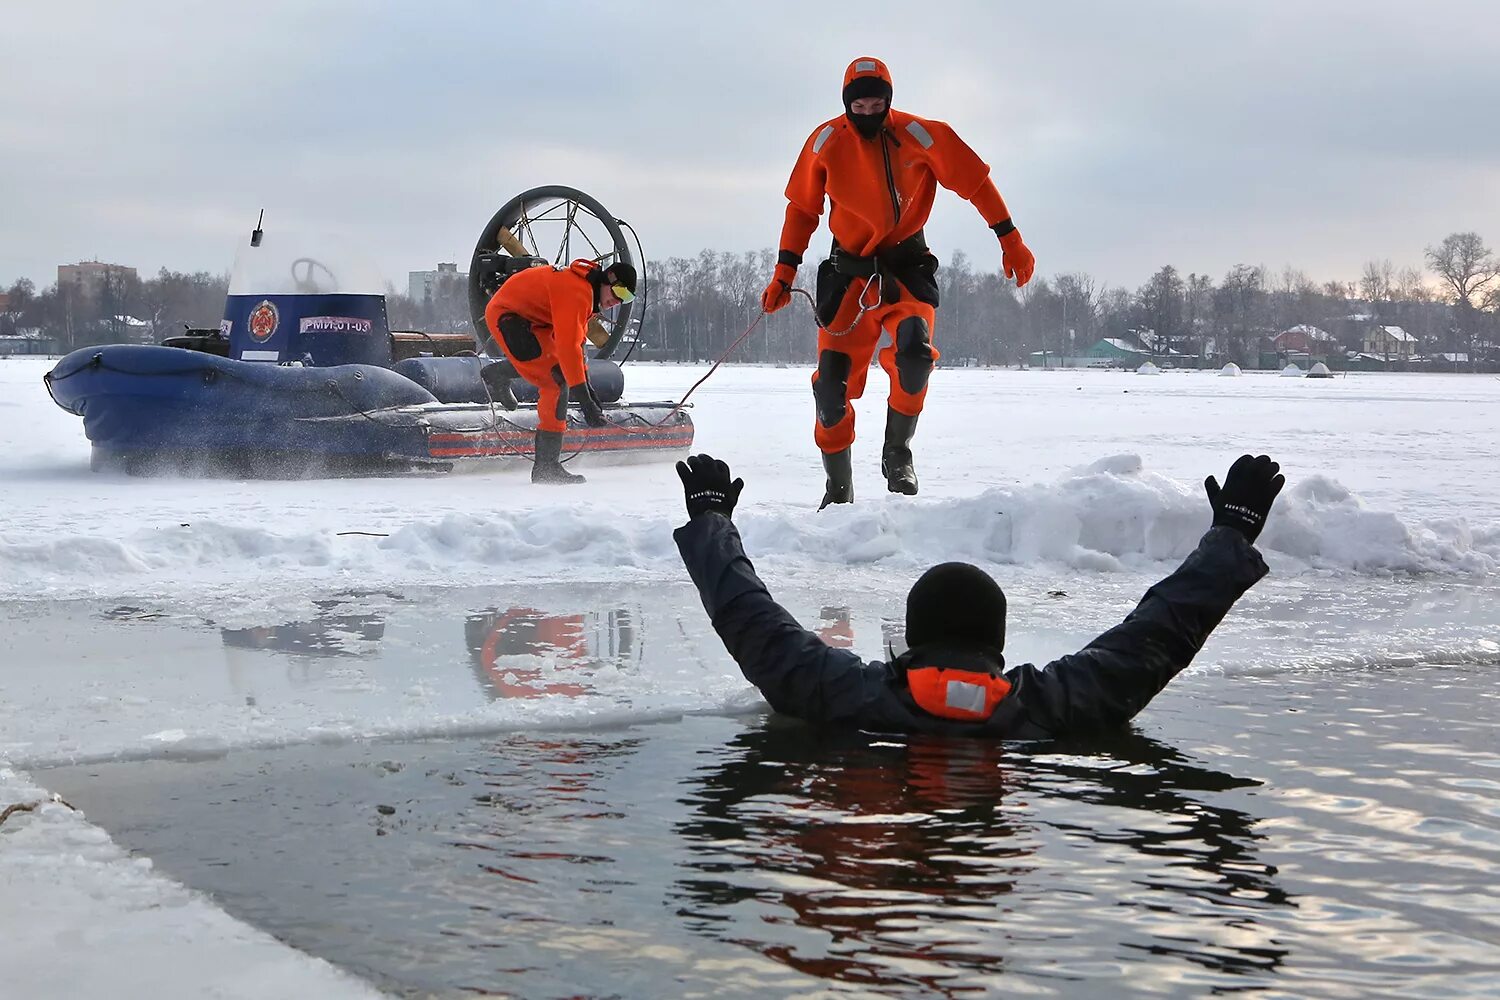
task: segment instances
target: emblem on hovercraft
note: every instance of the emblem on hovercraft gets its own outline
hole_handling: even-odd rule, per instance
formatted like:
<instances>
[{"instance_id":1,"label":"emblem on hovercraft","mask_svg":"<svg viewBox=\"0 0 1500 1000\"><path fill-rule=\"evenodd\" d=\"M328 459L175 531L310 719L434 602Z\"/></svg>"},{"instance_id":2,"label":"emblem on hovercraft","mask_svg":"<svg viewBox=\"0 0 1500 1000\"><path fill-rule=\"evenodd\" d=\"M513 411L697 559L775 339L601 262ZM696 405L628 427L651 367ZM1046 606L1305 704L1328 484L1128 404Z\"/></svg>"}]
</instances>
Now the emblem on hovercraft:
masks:
<instances>
[{"instance_id":1,"label":"emblem on hovercraft","mask_svg":"<svg viewBox=\"0 0 1500 1000\"><path fill-rule=\"evenodd\" d=\"M263 300L250 311L247 323L248 330L252 338L257 342L265 342L274 334L279 324L279 311L274 303L269 300Z\"/></svg>"}]
</instances>

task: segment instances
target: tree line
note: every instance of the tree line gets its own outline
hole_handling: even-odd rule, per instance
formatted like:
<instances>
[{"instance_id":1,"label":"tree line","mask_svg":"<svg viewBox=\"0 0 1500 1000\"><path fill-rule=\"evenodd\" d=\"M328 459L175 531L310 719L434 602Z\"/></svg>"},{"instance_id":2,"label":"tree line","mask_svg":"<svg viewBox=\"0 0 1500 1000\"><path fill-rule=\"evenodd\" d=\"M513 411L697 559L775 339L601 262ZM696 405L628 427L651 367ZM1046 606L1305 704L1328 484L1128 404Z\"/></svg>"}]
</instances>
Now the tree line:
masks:
<instances>
[{"instance_id":1,"label":"tree line","mask_svg":"<svg viewBox=\"0 0 1500 1000\"><path fill-rule=\"evenodd\" d=\"M1262 266L1236 265L1220 278L1163 265L1138 289L1106 285L1087 273L1076 272L1036 278L1019 291L994 268L976 266L960 251L939 267L940 306L936 339L947 363L1018 364L1040 352L1054 357L1079 356L1104 338L1142 346L1148 353L1185 355L1210 361L1254 365L1277 333L1303 324L1321 329L1347 350L1358 350L1371 326L1399 326L1416 338L1420 351L1467 355L1480 362L1500 364L1500 262L1476 233L1454 233L1427 250L1425 262L1437 282L1417 267L1396 268L1388 259L1367 262L1358 282L1318 282L1291 266L1274 273ZM679 361L716 359L758 314L760 295L775 263L772 251L736 254L704 250L695 257L654 262L649 269L649 305L641 327L641 355ZM812 363L817 350L809 303L798 296L792 306L768 317L735 354L737 360L778 363ZM811 295L812 261L800 270L797 285Z\"/></svg>"},{"instance_id":2,"label":"tree line","mask_svg":"<svg viewBox=\"0 0 1500 1000\"><path fill-rule=\"evenodd\" d=\"M1019 364L1041 351L1052 357L1079 356L1103 338L1139 345L1150 353L1254 365L1276 333L1302 324L1323 329L1347 350L1359 350L1364 333L1374 325L1399 326L1416 338L1419 352L1467 356L1471 366L1500 364L1500 263L1478 233L1453 233L1425 251L1426 271L1371 259L1356 282L1316 281L1291 266L1274 273L1262 266L1236 265L1220 278L1163 265L1138 289L1108 285L1080 271L1036 278L1019 291L993 267L977 267L960 251L941 264L938 273L941 302L936 339L947 364ZM215 328L222 314L229 276L205 272L185 273L164 269L146 280L112 271L90 296L54 285L40 291L26 278L10 285L8 310L0 319L0 335L35 330L64 349L129 340L155 341L188 328ZM761 294L776 259L769 249L744 254L714 251L650 262L633 336L635 357L690 362L716 359L759 315ZM815 326L807 300L797 296L792 306L765 317L737 351L733 360L766 363L812 363L816 355ZM389 289L386 308L392 328L443 332L469 329L466 283L456 278L437 282L431 295L418 302ZM799 272L798 287L812 294L813 260Z\"/></svg>"}]
</instances>

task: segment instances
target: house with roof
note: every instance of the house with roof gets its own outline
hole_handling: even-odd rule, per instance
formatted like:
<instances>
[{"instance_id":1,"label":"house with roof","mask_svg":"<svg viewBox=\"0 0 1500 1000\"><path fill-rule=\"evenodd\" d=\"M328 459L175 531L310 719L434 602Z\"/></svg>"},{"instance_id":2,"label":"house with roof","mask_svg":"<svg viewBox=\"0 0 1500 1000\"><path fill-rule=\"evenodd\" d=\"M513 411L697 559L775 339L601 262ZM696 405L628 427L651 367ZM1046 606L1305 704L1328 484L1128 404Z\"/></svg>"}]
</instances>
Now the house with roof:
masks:
<instances>
[{"instance_id":1,"label":"house with roof","mask_svg":"<svg viewBox=\"0 0 1500 1000\"><path fill-rule=\"evenodd\" d=\"M1278 354L1289 355L1306 355L1312 357L1327 357L1340 352L1339 345L1334 337L1320 328L1309 324L1298 324L1280 332L1271 339L1275 350Z\"/></svg>"},{"instance_id":2,"label":"house with roof","mask_svg":"<svg viewBox=\"0 0 1500 1000\"><path fill-rule=\"evenodd\" d=\"M1410 359L1416 351L1417 338L1398 326L1374 326L1365 333L1362 345L1362 353L1390 359Z\"/></svg>"}]
</instances>

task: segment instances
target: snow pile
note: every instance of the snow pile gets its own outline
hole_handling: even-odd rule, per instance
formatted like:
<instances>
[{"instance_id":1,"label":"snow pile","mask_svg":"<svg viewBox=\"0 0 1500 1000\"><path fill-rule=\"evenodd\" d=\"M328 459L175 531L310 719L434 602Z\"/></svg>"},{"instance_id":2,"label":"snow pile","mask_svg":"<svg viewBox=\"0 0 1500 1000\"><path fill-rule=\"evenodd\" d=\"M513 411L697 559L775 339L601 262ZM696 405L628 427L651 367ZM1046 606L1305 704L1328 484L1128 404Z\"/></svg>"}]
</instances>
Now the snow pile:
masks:
<instances>
[{"instance_id":1,"label":"snow pile","mask_svg":"<svg viewBox=\"0 0 1500 1000\"><path fill-rule=\"evenodd\" d=\"M1306 377L1311 378L1329 378L1333 377L1331 371L1325 363L1321 362L1316 362L1308 372Z\"/></svg>"},{"instance_id":2,"label":"snow pile","mask_svg":"<svg viewBox=\"0 0 1500 1000\"><path fill-rule=\"evenodd\" d=\"M1294 363L1290 363L1284 367L1280 373L1281 377L1305 377L1305 374L1299 366Z\"/></svg>"},{"instance_id":3,"label":"snow pile","mask_svg":"<svg viewBox=\"0 0 1500 1000\"><path fill-rule=\"evenodd\" d=\"M680 574L671 532L683 519L678 511L621 518L585 501L559 508L448 514L435 520L406 521L383 537L323 529L283 535L261 528L235 527L208 521L138 530L121 538L61 537L38 540L0 535L0 593L54 596L118 594L156 587L313 584L380 585L486 583L496 579L575 580ZM1049 484L996 488L960 499L929 501L883 496L815 513L807 507L747 498L736 518L755 557L823 565L880 563L917 566L948 559L972 559L1011 564L1055 563L1085 570L1116 570L1183 558L1211 520L1201 488L1145 470L1139 457L1127 454L1101 460ZM1500 566L1500 531L1449 518L1410 523L1389 512L1371 510L1336 481L1315 475L1298 482L1279 500L1260 545L1320 569L1358 572L1490 573Z\"/></svg>"},{"instance_id":4,"label":"snow pile","mask_svg":"<svg viewBox=\"0 0 1500 1000\"><path fill-rule=\"evenodd\" d=\"M1500 567L1499 531L1492 527L1475 532L1461 519L1436 519L1409 525L1391 512L1369 510L1353 493L1332 479L1317 475L1301 480L1282 495L1260 539L1260 547L1289 555L1318 568L1352 570L1359 573L1400 572L1454 572L1488 574Z\"/></svg>"},{"instance_id":5,"label":"snow pile","mask_svg":"<svg viewBox=\"0 0 1500 1000\"><path fill-rule=\"evenodd\" d=\"M1220 370L1218 374L1225 377L1237 377L1242 375L1242 369L1236 364L1231 362L1225 364Z\"/></svg>"},{"instance_id":6,"label":"snow pile","mask_svg":"<svg viewBox=\"0 0 1500 1000\"><path fill-rule=\"evenodd\" d=\"M0 880L5 905L0 906L0 967L5 995L19 997L94 996L159 998L309 996L333 998L374 998L381 994L323 961L302 954L227 915L205 899L154 872L149 859L128 857L101 829L12 770L0 766L0 813L13 804L36 808L11 813L0 828Z\"/></svg>"},{"instance_id":7,"label":"snow pile","mask_svg":"<svg viewBox=\"0 0 1500 1000\"><path fill-rule=\"evenodd\" d=\"M1136 373L1144 375L1157 375L1161 374L1161 369L1153 363L1148 361L1139 366Z\"/></svg>"}]
</instances>

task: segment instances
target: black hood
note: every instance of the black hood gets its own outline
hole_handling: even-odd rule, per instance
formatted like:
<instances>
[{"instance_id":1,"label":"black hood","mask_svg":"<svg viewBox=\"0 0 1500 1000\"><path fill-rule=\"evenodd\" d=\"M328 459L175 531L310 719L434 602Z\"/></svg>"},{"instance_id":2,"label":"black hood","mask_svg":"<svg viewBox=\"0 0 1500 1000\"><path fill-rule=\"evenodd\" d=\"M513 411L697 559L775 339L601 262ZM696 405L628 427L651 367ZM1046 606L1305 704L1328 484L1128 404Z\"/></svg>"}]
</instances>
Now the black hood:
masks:
<instances>
[{"instance_id":1,"label":"black hood","mask_svg":"<svg viewBox=\"0 0 1500 1000\"><path fill-rule=\"evenodd\" d=\"M1002 590L992 577L976 566L960 562L949 562L932 567L919 578L909 592L906 609L906 642L911 649L938 643L976 649L991 648L997 653L1003 649L1005 638L1006 600Z\"/></svg>"}]
</instances>

